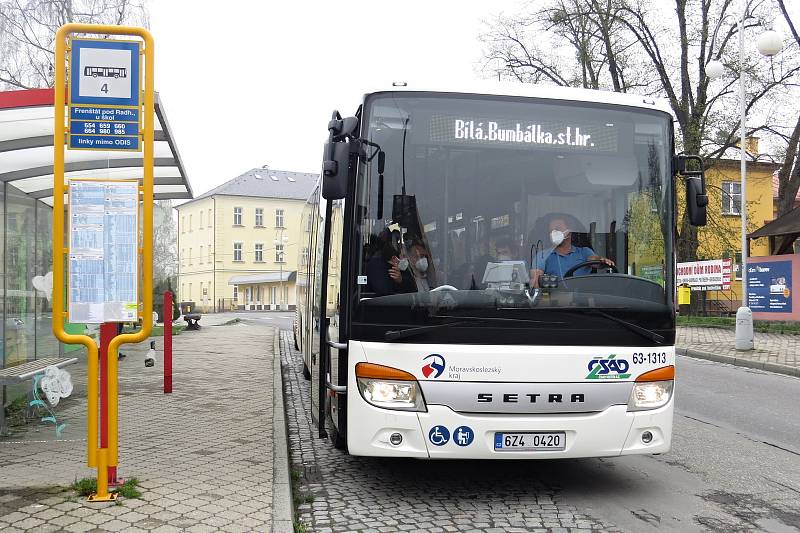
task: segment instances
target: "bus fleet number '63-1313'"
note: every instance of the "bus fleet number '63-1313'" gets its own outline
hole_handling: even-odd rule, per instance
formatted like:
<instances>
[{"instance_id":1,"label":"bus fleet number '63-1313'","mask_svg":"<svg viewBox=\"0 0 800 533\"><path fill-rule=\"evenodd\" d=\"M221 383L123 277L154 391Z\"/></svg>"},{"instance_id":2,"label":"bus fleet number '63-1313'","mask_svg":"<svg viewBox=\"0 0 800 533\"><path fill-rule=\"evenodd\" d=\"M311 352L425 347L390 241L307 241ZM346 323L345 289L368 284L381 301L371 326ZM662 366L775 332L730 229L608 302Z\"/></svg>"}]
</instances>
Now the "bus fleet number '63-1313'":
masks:
<instances>
[{"instance_id":1,"label":"bus fleet number '63-1313'","mask_svg":"<svg viewBox=\"0 0 800 533\"><path fill-rule=\"evenodd\" d=\"M644 353L640 352L633 354L632 359L634 364L642 364L646 363L651 364L667 364L667 356L666 352L662 352Z\"/></svg>"}]
</instances>

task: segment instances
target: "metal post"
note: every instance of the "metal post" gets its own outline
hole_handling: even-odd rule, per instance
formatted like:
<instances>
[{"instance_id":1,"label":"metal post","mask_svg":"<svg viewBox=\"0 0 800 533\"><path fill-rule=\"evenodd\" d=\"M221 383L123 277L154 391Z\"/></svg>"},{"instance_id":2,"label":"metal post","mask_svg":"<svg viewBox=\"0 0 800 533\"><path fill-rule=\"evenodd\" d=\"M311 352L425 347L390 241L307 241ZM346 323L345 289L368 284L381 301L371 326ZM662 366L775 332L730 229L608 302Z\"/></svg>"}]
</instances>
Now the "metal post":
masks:
<instances>
[{"instance_id":1,"label":"metal post","mask_svg":"<svg viewBox=\"0 0 800 533\"><path fill-rule=\"evenodd\" d=\"M164 295L163 328L163 332L164 338L163 342L164 372L164 394L172 393L172 291L165 291Z\"/></svg>"},{"instance_id":2,"label":"metal post","mask_svg":"<svg viewBox=\"0 0 800 533\"><path fill-rule=\"evenodd\" d=\"M746 170L746 106L744 48L745 17L747 4L747 0L741 0L741 17L739 25L739 65L740 129L740 153L741 195L740 207L741 219L741 281L742 303L736 314L735 345L735 350L746 351L754 349L754 341L752 313L748 306L747 265L747 211Z\"/></svg>"},{"instance_id":3,"label":"metal post","mask_svg":"<svg viewBox=\"0 0 800 533\"><path fill-rule=\"evenodd\" d=\"M746 105L744 51L744 28L746 4L746 0L742 0L742 12L740 24L739 47L739 56L740 77L739 82L740 104L740 163L741 185L741 233L742 255L742 271L741 275L742 283L742 307L748 307L747 294L747 246L746 173Z\"/></svg>"},{"instance_id":4,"label":"metal post","mask_svg":"<svg viewBox=\"0 0 800 533\"><path fill-rule=\"evenodd\" d=\"M100 371L100 447L104 450L108 445L108 370L107 360L108 348L112 338L117 334L117 324L108 322L101 324L100 329L99 369ZM107 465L107 477L109 486L113 486L117 485L117 466Z\"/></svg>"}]
</instances>

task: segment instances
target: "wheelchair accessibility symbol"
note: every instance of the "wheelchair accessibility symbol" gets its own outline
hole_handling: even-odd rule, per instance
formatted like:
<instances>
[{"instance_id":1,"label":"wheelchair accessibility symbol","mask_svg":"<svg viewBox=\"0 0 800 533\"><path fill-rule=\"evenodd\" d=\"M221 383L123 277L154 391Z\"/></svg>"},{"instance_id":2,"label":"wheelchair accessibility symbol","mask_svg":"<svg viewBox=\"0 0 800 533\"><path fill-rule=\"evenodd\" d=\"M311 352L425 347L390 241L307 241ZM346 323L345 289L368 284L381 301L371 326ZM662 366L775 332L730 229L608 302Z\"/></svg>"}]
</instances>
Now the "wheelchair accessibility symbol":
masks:
<instances>
[{"instance_id":1,"label":"wheelchair accessibility symbol","mask_svg":"<svg viewBox=\"0 0 800 533\"><path fill-rule=\"evenodd\" d=\"M432 444L436 446L441 446L449 442L450 438L450 433L446 427L437 425L432 428L429 432L429 439Z\"/></svg>"}]
</instances>

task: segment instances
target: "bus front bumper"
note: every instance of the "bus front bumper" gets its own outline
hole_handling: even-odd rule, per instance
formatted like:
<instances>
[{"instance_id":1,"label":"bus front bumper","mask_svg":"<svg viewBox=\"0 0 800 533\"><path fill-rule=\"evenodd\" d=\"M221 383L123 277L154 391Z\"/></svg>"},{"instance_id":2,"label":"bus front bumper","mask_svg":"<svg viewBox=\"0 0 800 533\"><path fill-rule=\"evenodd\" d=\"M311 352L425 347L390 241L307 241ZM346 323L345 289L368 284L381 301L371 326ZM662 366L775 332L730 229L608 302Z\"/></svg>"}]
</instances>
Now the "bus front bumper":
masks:
<instances>
[{"instance_id":1,"label":"bus front bumper","mask_svg":"<svg viewBox=\"0 0 800 533\"><path fill-rule=\"evenodd\" d=\"M457 413L447 407L431 404L424 413L385 410L369 405L359 396L349 402L348 449L352 455L444 459L548 459L613 456L635 454L654 454L668 452L671 445L674 399L662 408L648 411L628 412L626 405L615 405L599 413L534 415L480 414ZM528 432L564 433L564 450L518 451L495 450L496 433L524 433ZM454 432L463 426L470 429L474 437L468 445L457 445ZM392 436L398 434L401 438L399 444L393 444ZM442 433L448 434L448 439L443 443ZM431 436L436 427L441 431ZM651 435L648 443L647 438L646 431Z\"/></svg>"}]
</instances>

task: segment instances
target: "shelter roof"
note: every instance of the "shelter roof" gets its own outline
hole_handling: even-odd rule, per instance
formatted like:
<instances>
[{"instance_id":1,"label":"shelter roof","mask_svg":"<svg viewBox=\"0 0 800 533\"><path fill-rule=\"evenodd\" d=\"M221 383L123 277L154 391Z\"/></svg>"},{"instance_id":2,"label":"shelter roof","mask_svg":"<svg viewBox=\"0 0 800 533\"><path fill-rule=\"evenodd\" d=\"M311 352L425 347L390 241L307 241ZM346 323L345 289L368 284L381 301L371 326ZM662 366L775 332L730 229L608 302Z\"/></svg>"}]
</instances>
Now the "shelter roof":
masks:
<instances>
[{"instance_id":1,"label":"shelter roof","mask_svg":"<svg viewBox=\"0 0 800 533\"><path fill-rule=\"evenodd\" d=\"M32 89L26 90L0 92L0 181L9 182L30 196L52 205L53 179L54 94L53 89ZM154 180L154 196L156 200L177 199L192 199L193 194L160 98L156 93L155 104ZM143 179L143 156L142 152L65 150L65 178Z\"/></svg>"},{"instance_id":2,"label":"shelter roof","mask_svg":"<svg viewBox=\"0 0 800 533\"><path fill-rule=\"evenodd\" d=\"M800 234L800 206L779 217L753 232L749 234L749 238L754 239L764 237L772 237L796 234Z\"/></svg>"}]
</instances>

